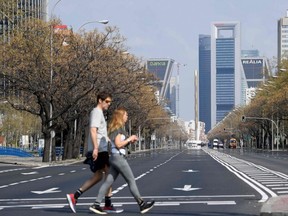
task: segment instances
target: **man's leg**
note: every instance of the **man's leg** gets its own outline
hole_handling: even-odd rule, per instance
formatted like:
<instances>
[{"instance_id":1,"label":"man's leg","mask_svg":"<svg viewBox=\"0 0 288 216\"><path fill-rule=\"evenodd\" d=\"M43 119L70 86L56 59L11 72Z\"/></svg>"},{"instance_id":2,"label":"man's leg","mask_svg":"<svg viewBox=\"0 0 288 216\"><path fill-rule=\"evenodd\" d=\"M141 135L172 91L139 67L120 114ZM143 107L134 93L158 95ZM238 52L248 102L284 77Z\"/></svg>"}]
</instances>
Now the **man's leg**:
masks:
<instances>
[{"instance_id":1,"label":"man's leg","mask_svg":"<svg viewBox=\"0 0 288 216\"><path fill-rule=\"evenodd\" d=\"M103 170L97 170L91 178L89 179L79 188L82 192L82 193L86 191L96 184L100 181L102 180L103 176Z\"/></svg>"},{"instance_id":2,"label":"man's leg","mask_svg":"<svg viewBox=\"0 0 288 216\"><path fill-rule=\"evenodd\" d=\"M76 204L79 197L86 191L96 184L100 181L102 180L103 176L103 170L97 170L90 179L89 179L73 194L67 194L66 196L70 207L73 212L76 213Z\"/></svg>"}]
</instances>

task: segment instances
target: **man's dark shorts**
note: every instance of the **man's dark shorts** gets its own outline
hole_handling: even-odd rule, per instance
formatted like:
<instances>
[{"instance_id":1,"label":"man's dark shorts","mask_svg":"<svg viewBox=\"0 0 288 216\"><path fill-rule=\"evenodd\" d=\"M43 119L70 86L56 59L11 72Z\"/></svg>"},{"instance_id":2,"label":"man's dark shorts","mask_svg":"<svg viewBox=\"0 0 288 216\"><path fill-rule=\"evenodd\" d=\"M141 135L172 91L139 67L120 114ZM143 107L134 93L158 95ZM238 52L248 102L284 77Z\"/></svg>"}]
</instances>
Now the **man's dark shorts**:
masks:
<instances>
[{"instance_id":1,"label":"man's dark shorts","mask_svg":"<svg viewBox=\"0 0 288 216\"><path fill-rule=\"evenodd\" d=\"M90 166L90 170L95 173L98 170L104 169L105 165L109 166L109 156L108 152L99 152L96 161L93 161L93 159L92 152L90 151L86 153L86 158L83 163L86 164L88 164Z\"/></svg>"}]
</instances>

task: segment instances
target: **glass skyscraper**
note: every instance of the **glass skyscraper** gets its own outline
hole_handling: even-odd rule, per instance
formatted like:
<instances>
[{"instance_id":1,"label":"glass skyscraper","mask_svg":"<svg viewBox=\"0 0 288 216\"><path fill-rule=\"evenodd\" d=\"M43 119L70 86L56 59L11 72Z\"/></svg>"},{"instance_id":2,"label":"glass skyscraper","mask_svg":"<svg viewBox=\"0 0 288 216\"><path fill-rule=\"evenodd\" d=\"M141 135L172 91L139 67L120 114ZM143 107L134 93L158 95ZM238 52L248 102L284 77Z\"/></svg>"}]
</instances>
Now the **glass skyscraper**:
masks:
<instances>
[{"instance_id":1,"label":"glass skyscraper","mask_svg":"<svg viewBox=\"0 0 288 216\"><path fill-rule=\"evenodd\" d=\"M0 39L4 42L8 42L12 36L12 30L17 29L25 28L25 26L29 20L38 19L42 20L47 21L47 17L48 0L8 0L0 2ZM0 76L0 97L6 96L9 92L9 83L2 73Z\"/></svg>"},{"instance_id":2,"label":"glass skyscraper","mask_svg":"<svg viewBox=\"0 0 288 216\"><path fill-rule=\"evenodd\" d=\"M204 122L205 122L205 131L208 132L211 128L211 36L209 35L199 35L199 61L198 59L199 65L199 98L199 121Z\"/></svg>"},{"instance_id":3,"label":"glass skyscraper","mask_svg":"<svg viewBox=\"0 0 288 216\"><path fill-rule=\"evenodd\" d=\"M241 56L240 41L240 22L218 22L216 23L212 23L211 46L211 125L212 127L220 121L236 106L241 104L241 79L240 60Z\"/></svg>"},{"instance_id":4,"label":"glass skyscraper","mask_svg":"<svg viewBox=\"0 0 288 216\"><path fill-rule=\"evenodd\" d=\"M6 0L8 1L3 1L0 6L0 36L2 40L7 41L8 41L11 36L11 33L13 29L23 27L27 22L28 21L35 18L37 19L41 19L47 21L47 17L48 0Z\"/></svg>"}]
</instances>

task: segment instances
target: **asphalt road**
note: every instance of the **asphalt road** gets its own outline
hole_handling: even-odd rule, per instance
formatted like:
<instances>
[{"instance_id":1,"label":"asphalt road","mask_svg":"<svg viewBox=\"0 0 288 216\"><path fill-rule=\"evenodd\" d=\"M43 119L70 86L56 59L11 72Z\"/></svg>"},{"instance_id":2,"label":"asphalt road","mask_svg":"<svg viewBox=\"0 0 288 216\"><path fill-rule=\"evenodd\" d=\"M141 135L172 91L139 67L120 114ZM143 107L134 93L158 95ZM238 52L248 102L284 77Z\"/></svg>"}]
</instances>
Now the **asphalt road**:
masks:
<instances>
[{"instance_id":1,"label":"asphalt road","mask_svg":"<svg viewBox=\"0 0 288 216\"><path fill-rule=\"evenodd\" d=\"M242 159L237 159L236 151L231 153L219 150L203 149L201 150L162 150L146 153L137 154L129 156L129 162L134 173L140 192L145 199L152 199L156 201L155 207L145 215L154 215L165 216L169 215L188 216L224 216L229 215L238 216L246 216L259 215L260 208L265 201L274 194L284 193L285 190L275 189L274 182L283 182L287 181L285 173L275 172L260 165L265 162L265 157L250 156L260 164L250 163L243 159L245 155L241 154ZM0 164L0 215L10 216L19 215L23 216L40 215L50 215L59 216L73 214L68 207L65 197L66 193L73 193L91 174L87 165L77 163L69 165L40 166L32 167L14 165ZM140 215L139 209L122 177L119 177L113 185L113 202L116 207L123 208L124 212L117 215ZM88 209L95 199L100 185L97 185L82 195L77 205L77 215L92 215Z\"/></svg>"}]
</instances>

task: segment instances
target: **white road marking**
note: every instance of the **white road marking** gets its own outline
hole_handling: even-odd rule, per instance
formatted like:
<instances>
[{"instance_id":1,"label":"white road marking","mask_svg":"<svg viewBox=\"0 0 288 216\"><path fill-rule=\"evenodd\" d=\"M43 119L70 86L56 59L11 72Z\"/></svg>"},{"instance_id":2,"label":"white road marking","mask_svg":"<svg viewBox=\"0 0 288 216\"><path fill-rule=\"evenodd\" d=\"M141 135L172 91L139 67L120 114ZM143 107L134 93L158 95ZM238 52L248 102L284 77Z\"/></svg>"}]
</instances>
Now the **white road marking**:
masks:
<instances>
[{"instance_id":1,"label":"white road marking","mask_svg":"<svg viewBox=\"0 0 288 216\"><path fill-rule=\"evenodd\" d=\"M32 193L39 194L55 193L61 192L61 190L57 190L60 188L55 187L57 188L52 188L42 191L31 191Z\"/></svg>"},{"instance_id":2,"label":"white road marking","mask_svg":"<svg viewBox=\"0 0 288 216\"><path fill-rule=\"evenodd\" d=\"M0 206L0 210L2 210L6 208L22 208L41 209L63 208L69 204L66 202L66 198L50 198L44 199L46 198L42 199L11 199L14 202L13 205ZM182 196L184 200L170 201L157 201L155 202L155 206L177 206L185 204L196 204L217 205L236 205L236 201L234 200L222 200L220 201L216 200L214 201L209 199L207 200L193 200L189 201L185 196ZM22 202L25 200L26 202L29 201L49 201L62 200L66 203L51 204L47 203L48 204L25 204L15 205L16 200L17 201ZM126 205L138 205L135 201L131 202L132 201L128 201L126 202L113 202L113 205L119 207ZM79 206L87 206L91 205L91 202L82 202L77 204ZM94 197L90 197L91 201L92 200L96 199ZM246 197L248 195L239 195L242 197ZM168 198L172 199L176 197L171 196ZM214 196L206 196L207 198L210 197L216 197ZM113 197L117 199L122 197ZM134 200L133 196L129 198ZM10 200L10 199L8 199L5 201ZM87 197L84 199L88 199Z\"/></svg>"},{"instance_id":3,"label":"white road marking","mask_svg":"<svg viewBox=\"0 0 288 216\"><path fill-rule=\"evenodd\" d=\"M16 169L12 169L4 170L0 171L0 173L5 173L14 171L18 171L28 169L26 168L20 168Z\"/></svg>"},{"instance_id":4,"label":"white road marking","mask_svg":"<svg viewBox=\"0 0 288 216\"><path fill-rule=\"evenodd\" d=\"M272 185L267 185L265 186L271 187L275 187L288 186L288 184L270 184Z\"/></svg>"},{"instance_id":5,"label":"white road marking","mask_svg":"<svg viewBox=\"0 0 288 216\"><path fill-rule=\"evenodd\" d=\"M232 165L233 163L241 161L248 166L255 167L262 170L268 170L264 167L260 166L258 166L249 162L244 161L226 154L221 154L227 157L223 157L223 160L219 158L221 156L215 152L204 150L207 153L215 160L221 164L243 181L253 188L261 195L261 199L257 202L263 202L267 201L269 197L266 193L266 192L271 195L269 196L275 197L279 196L278 195L267 187L256 180L253 179L243 172L239 170L234 166Z\"/></svg>"},{"instance_id":6,"label":"white road marking","mask_svg":"<svg viewBox=\"0 0 288 216\"><path fill-rule=\"evenodd\" d=\"M66 206L64 205L60 205L52 204L48 204L46 205L38 206L34 206L30 209L46 209L49 208L47 209L56 208L63 208Z\"/></svg>"},{"instance_id":7,"label":"white road marking","mask_svg":"<svg viewBox=\"0 0 288 216\"><path fill-rule=\"evenodd\" d=\"M51 178L51 176L44 176L46 177L41 177L36 179L32 179L24 181L17 182L8 184L9 185L4 185L0 186L0 190L2 188L10 187L8 186L14 186L20 184L32 182L39 180L48 179L46 178Z\"/></svg>"},{"instance_id":8,"label":"white road marking","mask_svg":"<svg viewBox=\"0 0 288 216\"><path fill-rule=\"evenodd\" d=\"M271 189L275 190L281 190L288 189L288 187L275 187Z\"/></svg>"},{"instance_id":9,"label":"white road marking","mask_svg":"<svg viewBox=\"0 0 288 216\"><path fill-rule=\"evenodd\" d=\"M184 172L191 173L198 172L198 170L194 170L190 169L189 170L185 170L181 171Z\"/></svg>"},{"instance_id":10,"label":"white road marking","mask_svg":"<svg viewBox=\"0 0 288 216\"><path fill-rule=\"evenodd\" d=\"M184 187L182 188L172 188L175 190L188 191L192 191L202 189L200 188L191 188L191 185L184 185Z\"/></svg>"},{"instance_id":11,"label":"white road marking","mask_svg":"<svg viewBox=\"0 0 288 216\"><path fill-rule=\"evenodd\" d=\"M38 174L38 172L31 172L27 173L20 173L23 175L31 175Z\"/></svg>"}]
</instances>

